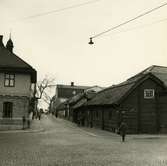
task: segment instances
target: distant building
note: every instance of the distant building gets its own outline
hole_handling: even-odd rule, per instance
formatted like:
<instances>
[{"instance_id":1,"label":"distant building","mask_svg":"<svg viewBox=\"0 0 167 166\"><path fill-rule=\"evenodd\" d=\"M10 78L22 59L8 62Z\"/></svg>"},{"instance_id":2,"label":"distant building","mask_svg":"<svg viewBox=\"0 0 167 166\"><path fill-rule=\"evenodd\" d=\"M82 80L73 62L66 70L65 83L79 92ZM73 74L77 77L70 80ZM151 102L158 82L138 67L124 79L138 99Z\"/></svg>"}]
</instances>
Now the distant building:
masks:
<instances>
[{"instance_id":1,"label":"distant building","mask_svg":"<svg viewBox=\"0 0 167 166\"><path fill-rule=\"evenodd\" d=\"M35 69L33 68L19 57L15 54L13 52L13 43L10 37L5 47L2 40L3 40L3 36L0 36L0 129L18 129L22 128L22 119L23 115L27 120L29 117L29 111L33 111L35 102L34 97L35 86L37 77L37 73Z\"/></svg>"},{"instance_id":2,"label":"distant building","mask_svg":"<svg viewBox=\"0 0 167 166\"><path fill-rule=\"evenodd\" d=\"M87 89L84 90L84 92L82 92L72 97L65 102L66 105L68 109L68 117L66 117L70 120L74 122L77 122L77 111L75 110L81 109L84 104L91 99L99 92L105 88L97 86L96 86L92 86L94 87L91 87Z\"/></svg>"},{"instance_id":3,"label":"distant building","mask_svg":"<svg viewBox=\"0 0 167 166\"><path fill-rule=\"evenodd\" d=\"M83 94L88 91L95 92L102 90L104 88L97 86L82 86L74 85L74 82L71 82L71 85L63 85L58 84L56 87L56 95L53 97L54 99L52 106L52 109L55 115L58 116L57 114L59 114L59 117L64 117L68 119L71 119L72 117L72 111L71 113L69 102L74 98L81 94Z\"/></svg>"},{"instance_id":4,"label":"distant building","mask_svg":"<svg viewBox=\"0 0 167 166\"><path fill-rule=\"evenodd\" d=\"M74 82L71 82L71 85L67 85L59 84L56 85L56 92L54 97L54 101L52 103L52 112L57 115L57 111L56 111L59 105L65 102L72 97L80 93L84 92L84 90L90 88L89 86L79 86L74 85ZM64 116L64 117L68 116L68 112L65 112L64 110L60 110L62 111L58 113L62 115L59 116Z\"/></svg>"},{"instance_id":5,"label":"distant building","mask_svg":"<svg viewBox=\"0 0 167 166\"><path fill-rule=\"evenodd\" d=\"M118 129L121 122L124 121L128 124L128 133L167 133L167 67L159 66L151 66L138 74L121 83L117 85L111 86L103 90L98 93L90 100L85 103L80 108L76 110L78 115L84 115L84 121L88 121L90 127L95 127L116 132Z\"/></svg>"}]
</instances>

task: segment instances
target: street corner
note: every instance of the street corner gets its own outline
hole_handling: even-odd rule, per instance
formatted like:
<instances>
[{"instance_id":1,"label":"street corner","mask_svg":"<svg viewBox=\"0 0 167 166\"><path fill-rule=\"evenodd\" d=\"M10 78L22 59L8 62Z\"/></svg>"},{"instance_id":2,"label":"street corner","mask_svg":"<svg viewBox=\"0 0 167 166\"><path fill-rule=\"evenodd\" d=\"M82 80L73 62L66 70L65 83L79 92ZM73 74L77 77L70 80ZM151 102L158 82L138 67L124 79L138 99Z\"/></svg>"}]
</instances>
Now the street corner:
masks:
<instances>
[{"instance_id":1,"label":"street corner","mask_svg":"<svg viewBox=\"0 0 167 166\"><path fill-rule=\"evenodd\" d=\"M45 131L43 127L41 122L37 120L33 120L30 128L25 128L24 130L22 126L18 126L15 128L8 130L10 129L5 129L6 126L1 129L0 130L0 134L3 133L32 133L41 132Z\"/></svg>"}]
</instances>

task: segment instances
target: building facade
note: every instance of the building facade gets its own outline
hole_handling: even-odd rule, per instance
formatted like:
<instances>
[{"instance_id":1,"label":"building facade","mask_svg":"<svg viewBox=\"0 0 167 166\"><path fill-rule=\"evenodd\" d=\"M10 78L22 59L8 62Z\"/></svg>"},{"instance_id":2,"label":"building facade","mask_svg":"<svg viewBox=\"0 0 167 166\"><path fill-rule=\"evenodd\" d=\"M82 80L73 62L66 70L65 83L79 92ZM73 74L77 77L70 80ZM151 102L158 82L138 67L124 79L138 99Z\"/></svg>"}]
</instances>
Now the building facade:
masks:
<instances>
[{"instance_id":1,"label":"building facade","mask_svg":"<svg viewBox=\"0 0 167 166\"><path fill-rule=\"evenodd\" d=\"M71 85L66 85L60 84L56 85L56 92L54 98L54 100L52 106L52 111L54 115L55 113L55 115L61 117L68 118L70 113L68 108L68 104L66 102L71 98L80 93L83 93L87 88L88 90L89 86L84 86L74 85L74 82L71 82ZM65 107L66 109L64 109Z\"/></svg>"},{"instance_id":2,"label":"building facade","mask_svg":"<svg viewBox=\"0 0 167 166\"><path fill-rule=\"evenodd\" d=\"M124 121L128 124L128 133L167 133L167 87L167 67L157 66L152 66L131 78L120 84L112 86L103 90L77 110L85 115L85 119L90 127L95 127L114 132L117 132L121 122Z\"/></svg>"},{"instance_id":3,"label":"building facade","mask_svg":"<svg viewBox=\"0 0 167 166\"><path fill-rule=\"evenodd\" d=\"M29 114L34 108L34 102L35 96L34 96L36 80L37 74L35 69L34 69L28 64L16 55L13 52L13 43L11 39L9 39L5 47L2 40L4 36L0 36L0 129L18 129L22 128L22 119L24 116L27 120L29 118Z\"/></svg>"}]
</instances>

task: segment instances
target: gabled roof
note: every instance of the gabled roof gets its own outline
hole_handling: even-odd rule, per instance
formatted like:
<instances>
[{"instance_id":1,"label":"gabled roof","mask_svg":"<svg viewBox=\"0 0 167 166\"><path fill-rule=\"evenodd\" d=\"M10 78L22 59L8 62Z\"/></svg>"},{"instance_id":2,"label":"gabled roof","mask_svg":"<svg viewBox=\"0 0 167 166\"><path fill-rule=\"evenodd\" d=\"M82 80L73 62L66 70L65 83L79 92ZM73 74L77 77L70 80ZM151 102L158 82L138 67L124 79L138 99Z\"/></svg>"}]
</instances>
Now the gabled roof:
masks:
<instances>
[{"instance_id":1,"label":"gabled roof","mask_svg":"<svg viewBox=\"0 0 167 166\"><path fill-rule=\"evenodd\" d=\"M153 79L163 86L164 88L164 83L157 77L151 73L147 73L143 74L143 72L141 76L135 77L135 79L130 79L120 84L109 87L98 93L97 94L94 98L86 103L86 105L90 106L92 105L96 106L97 105L106 105L119 104L122 100L126 96L139 84L143 81L149 78Z\"/></svg>"},{"instance_id":2,"label":"gabled roof","mask_svg":"<svg viewBox=\"0 0 167 166\"><path fill-rule=\"evenodd\" d=\"M90 100L94 95L95 97L96 92L89 91L85 91L87 92L80 93L69 99L68 102L71 106L78 105L78 102L79 104L81 100L84 99L87 101L88 100Z\"/></svg>"},{"instance_id":3,"label":"gabled roof","mask_svg":"<svg viewBox=\"0 0 167 166\"><path fill-rule=\"evenodd\" d=\"M148 73L152 73L154 75L162 81L163 81L163 82L167 87L167 67L163 66L151 65L153 66L151 66L147 68L141 72L132 77L127 80L128 81L135 81L135 80L140 78L144 75Z\"/></svg>"},{"instance_id":4,"label":"gabled roof","mask_svg":"<svg viewBox=\"0 0 167 166\"><path fill-rule=\"evenodd\" d=\"M98 93L97 94L92 100L88 101L86 105L108 105L116 103L119 99L127 93L135 84L135 82L131 82L133 83L128 83L112 86L108 88L104 89L106 90L101 91Z\"/></svg>"},{"instance_id":5,"label":"gabled roof","mask_svg":"<svg viewBox=\"0 0 167 166\"><path fill-rule=\"evenodd\" d=\"M26 73L31 74L31 78L32 82L36 82L36 76L37 78L36 70L31 67L30 65L20 58L15 54L11 52L3 46L0 46L0 71L7 72L11 72Z\"/></svg>"},{"instance_id":6,"label":"gabled roof","mask_svg":"<svg viewBox=\"0 0 167 166\"><path fill-rule=\"evenodd\" d=\"M84 92L82 93L80 93L70 98L68 101L69 104L72 105L76 103L84 96Z\"/></svg>"},{"instance_id":7,"label":"gabled roof","mask_svg":"<svg viewBox=\"0 0 167 166\"><path fill-rule=\"evenodd\" d=\"M82 97L83 98L79 98L81 99L77 101L79 102L77 102L73 105L73 109L77 109L81 107L87 103L87 101L88 101L93 98L96 94L97 93L87 92L89 93L85 93Z\"/></svg>"}]
</instances>

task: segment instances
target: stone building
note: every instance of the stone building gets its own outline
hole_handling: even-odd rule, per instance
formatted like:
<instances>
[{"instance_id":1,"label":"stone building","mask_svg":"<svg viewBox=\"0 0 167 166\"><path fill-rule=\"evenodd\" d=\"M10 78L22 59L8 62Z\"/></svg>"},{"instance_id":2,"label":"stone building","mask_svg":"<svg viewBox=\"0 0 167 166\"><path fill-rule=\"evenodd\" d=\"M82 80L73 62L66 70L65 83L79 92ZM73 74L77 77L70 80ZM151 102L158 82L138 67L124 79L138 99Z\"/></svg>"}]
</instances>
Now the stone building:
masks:
<instances>
[{"instance_id":1,"label":"stone building","mask_svg":"<svg viewBox=\"0 0 167 166\"><path fill-rule=\"evenodd\" d=\"M27 63L15 54L13 52L13 48L14 46L12 41L10 37L5 47L3 41L3 37L1 34L0 39L0 129L18 129L22 128L22 118L24 115L27 120L29 117L29 111L33 111L34 105L34 94L36 81L37 77L37 73L35 69L33 68Z\"/></svg>"}]
</instances>

